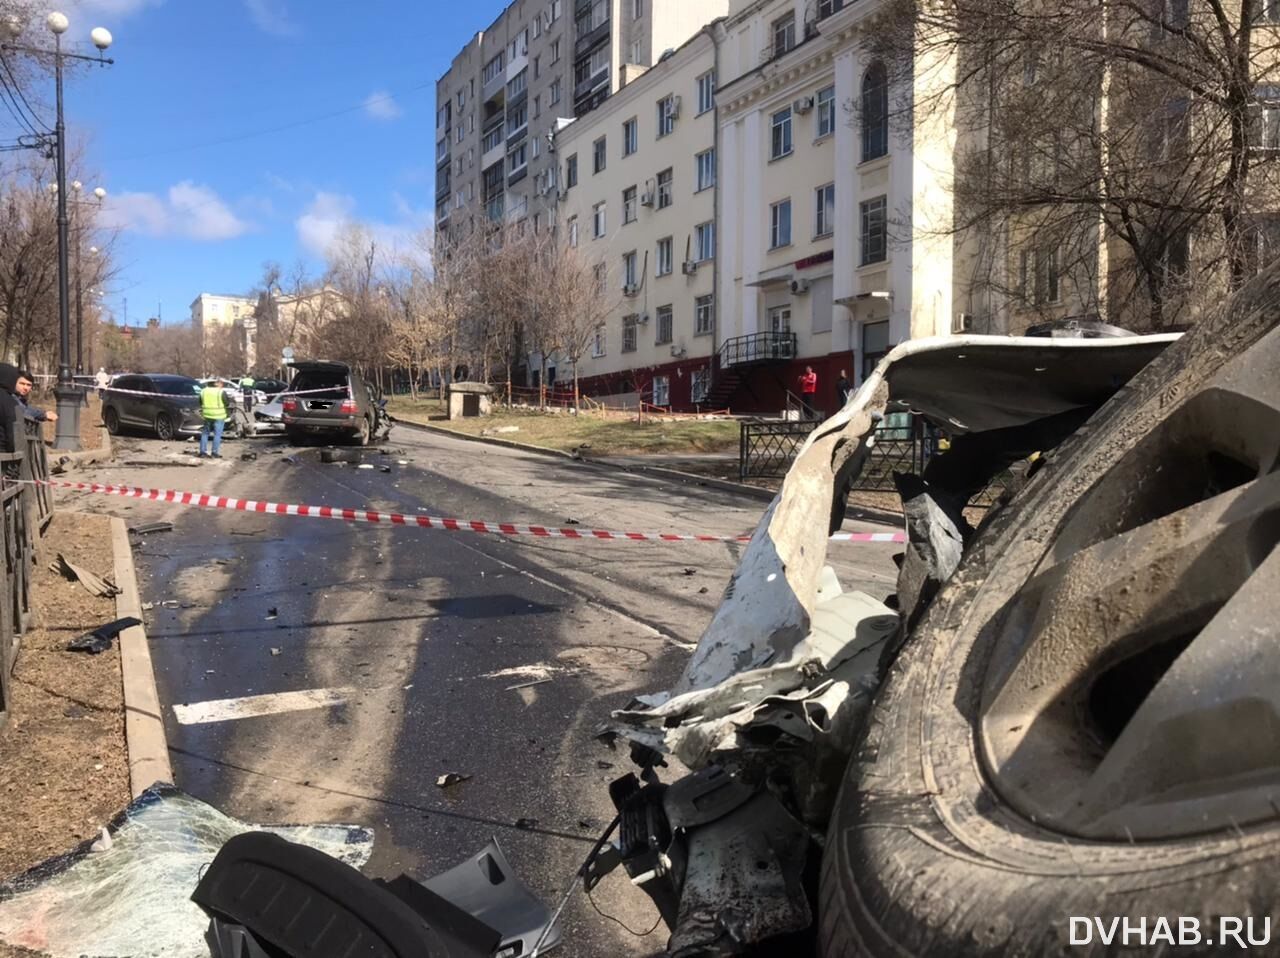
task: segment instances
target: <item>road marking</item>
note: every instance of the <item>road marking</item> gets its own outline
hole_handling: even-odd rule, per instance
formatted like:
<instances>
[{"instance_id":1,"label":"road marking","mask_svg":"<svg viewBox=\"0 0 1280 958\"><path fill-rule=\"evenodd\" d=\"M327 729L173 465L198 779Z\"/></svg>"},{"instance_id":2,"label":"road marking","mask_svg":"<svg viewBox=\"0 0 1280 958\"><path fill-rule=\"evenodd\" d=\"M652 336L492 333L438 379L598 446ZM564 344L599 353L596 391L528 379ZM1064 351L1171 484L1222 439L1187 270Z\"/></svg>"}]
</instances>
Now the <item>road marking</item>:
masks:
<instances>
[{"instance_id":1,"label":"road marking","mask_svg":"<svg viewBox=\"0 0 1280 958\"><path fill-rule=\"evenodd\" d=\"M363 691L355 688L334 688L304 690L216 700L173 706L175 717L180 724L187 725L203 724L335 706L345 704L351 696Z\"/></svg>"}]
</instances>

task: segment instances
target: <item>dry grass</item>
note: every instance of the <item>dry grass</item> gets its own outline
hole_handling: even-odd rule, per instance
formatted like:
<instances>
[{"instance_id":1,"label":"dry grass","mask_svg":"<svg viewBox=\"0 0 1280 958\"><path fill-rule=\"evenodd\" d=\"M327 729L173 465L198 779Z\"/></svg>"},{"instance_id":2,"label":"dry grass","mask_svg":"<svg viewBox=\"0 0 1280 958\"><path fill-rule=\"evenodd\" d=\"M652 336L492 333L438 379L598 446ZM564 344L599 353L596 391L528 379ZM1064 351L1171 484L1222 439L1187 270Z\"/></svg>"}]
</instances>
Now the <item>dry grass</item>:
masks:
<instances>
[{"instance_id":1,"label":"dry grass","mask_svg":"<svg viewBox=\"0 0 1280 958\"><path fill-rule=\"evenodd\" d=\"M616 418L604 419L593 415L515 410L502 410L488 417L449 421L444 418L442 403L434 400L413 402L402 396L389 401L388 408L392 415L406 421L425 422L469 435L492 434L499 438L568 452L589 443L592 456L726 452L736 450L739 442L739 423L735 420L636 421ZM503 433L494 431L506 427L516 427L518 431Z\"/></svg>"}]
</instances>

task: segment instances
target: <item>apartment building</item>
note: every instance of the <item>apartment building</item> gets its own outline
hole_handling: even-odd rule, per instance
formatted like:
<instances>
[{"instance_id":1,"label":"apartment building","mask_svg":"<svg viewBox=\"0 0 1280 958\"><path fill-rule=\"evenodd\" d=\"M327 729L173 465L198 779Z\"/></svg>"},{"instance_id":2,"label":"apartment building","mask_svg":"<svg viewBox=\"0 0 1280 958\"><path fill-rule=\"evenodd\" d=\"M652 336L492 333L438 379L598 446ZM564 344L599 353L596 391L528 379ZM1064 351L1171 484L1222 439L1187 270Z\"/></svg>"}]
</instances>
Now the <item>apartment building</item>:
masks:
<instances>
[{"instance_id":1,"label":"apartment building","mask_svg":"<svg viewBox=\"0 0 1280 958\"><path fill-rule=\"evenodd\" d=\"M437 83L436 148L436 223L444 236L481 213L491 220L530 220L536 229L550 223L556 208L556 164L548 150L550 134L593 109L728 8L728 0L516 0L487 28L473 36Z\"/></svg>"},{"instance_id":2,"label":"apartment building","mask_svg":"<svg viewBox=\"0 0 1280 958\"><path fill-rule=\"evenodd\" d=\"M244 317L252 315L256 304L256 300L241 296L201 293L191 304L190 309L191 321L194 326L202 329L208 326L228 326L233 325Z\"/></svg>"},{"instance_id":3,"label":"apartment building","mask_svg":"<svg viewBox=\"0 0 1280 958\"><path fill-rule=\"evenodd\" d=\"M556 154L562 171L559 228L568 243L595 262L612 309L598 330L591 351L579 364L579 385L585 395L633 406L640 401L683 409L709 403L716 338L715 268L717 259L716 190L717 169L715 92L718 41L724 21L718 20L700 29L685 44L614 94L603 105L562 129L555 137Z\"/></svg>"},{"instance_id":4,"label":"apartment building","mask_svg":"<svg viewBox=\"0 0 1280 958\"><path fill-rule=\"evenodd\" d=\"M835 383L842 369L858 383L893 346L907 339L951 332L955 243L948 235L953 134L934 118L911 125L890 122L921 91L922 82L946 83L948 63L919 64L913 89L897 89L884 65L867 54L866 34L876 28L878 0L842 5L840 0L751 0L735 4L727 21L718 104L721 129L719 323L719 363L713 398L734 408L782 409L806 365L818 372L818 408L829 412L836 407Z\"/></svg>"}]
</instances>

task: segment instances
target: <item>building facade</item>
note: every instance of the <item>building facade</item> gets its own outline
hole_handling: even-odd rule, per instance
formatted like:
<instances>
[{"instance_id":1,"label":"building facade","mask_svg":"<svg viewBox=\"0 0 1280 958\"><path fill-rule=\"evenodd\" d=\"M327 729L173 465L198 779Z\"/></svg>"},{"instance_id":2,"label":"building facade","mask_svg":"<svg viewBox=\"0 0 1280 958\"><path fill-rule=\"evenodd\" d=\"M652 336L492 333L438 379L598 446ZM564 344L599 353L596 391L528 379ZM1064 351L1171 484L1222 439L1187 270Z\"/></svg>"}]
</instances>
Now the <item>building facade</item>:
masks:
<instances>
[{"instance_id":1,"label":"building facade","mask_svg":"<svg viewBox=\"0 0 1280 958\"><path fill-rule=\"evenodd\" d=\"M202 293L191 303L190 310L192 324L197 328L203 329L209 326L233 326L238 321L253 314L257 300L248 297Z\"/></svg>"},{"instance_id":2,"label":"building facade","mask_svg":"<svg viewBox=\"0 0 1280 958\"><path fill-rule=\"evenodd\" d=\"M531 220L535 229L551 222L556 210L557 166L549 151L550 134L591 110L727 9L728 0L516 0L487 28L473 36L437 83L436 146L436 223L445 236L483 215L490 220Z\"/></svg>"},{"instance_id":3,"label":"building facade","mask_svg":"<svg viewBox=\"0 0 1280 958\"><path fill-rule=\"evenodd\" d=\"M579 364L579 385L585 394L610 402L691 408L709 403L716 338L715 272L717 252L715 85L718 43L723 21L718 20L700 30L681 47L609 98L607 103L560 130L554 141L562 176L558 225L566 242L597 264L611 308L609 318L598 328L592 348Z\"/></svg>"}]
</instances>

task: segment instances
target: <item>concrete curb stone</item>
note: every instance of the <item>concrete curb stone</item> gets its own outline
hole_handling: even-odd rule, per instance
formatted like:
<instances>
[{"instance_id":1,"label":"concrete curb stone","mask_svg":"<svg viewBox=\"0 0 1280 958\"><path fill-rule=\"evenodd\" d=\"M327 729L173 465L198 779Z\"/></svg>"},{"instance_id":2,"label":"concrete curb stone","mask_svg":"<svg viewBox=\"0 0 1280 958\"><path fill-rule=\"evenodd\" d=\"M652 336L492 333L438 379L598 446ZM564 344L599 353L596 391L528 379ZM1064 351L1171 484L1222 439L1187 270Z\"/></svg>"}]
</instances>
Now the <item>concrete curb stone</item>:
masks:
<instances>
[{"instance_id":1,"label":"concrete curb stone","mask_svg":"<svg viewBox=\"0 0 1280 958\"><path fill-rule=\"evenodd\" d=\"M144 626L137 626L122 631L119 636L125 713L126 748L132 794L135 798L156 782L173 782L173 776L150 652ZM115 581L122 591L116 600L118 617L132 616L143 619L132 551L125 522L119 518L111 518Z\"/></svg>"}]
</instances>

